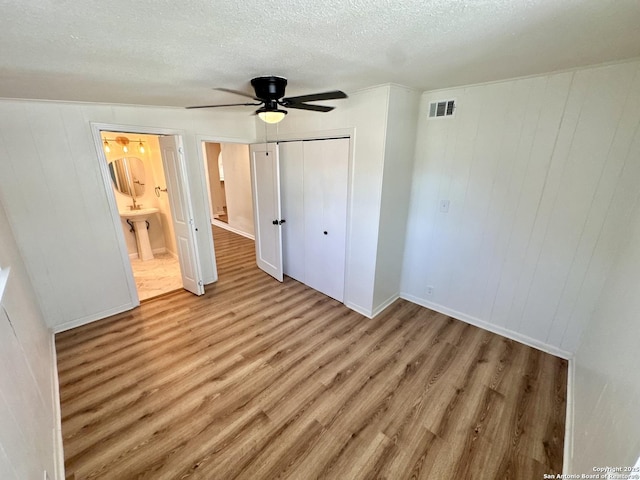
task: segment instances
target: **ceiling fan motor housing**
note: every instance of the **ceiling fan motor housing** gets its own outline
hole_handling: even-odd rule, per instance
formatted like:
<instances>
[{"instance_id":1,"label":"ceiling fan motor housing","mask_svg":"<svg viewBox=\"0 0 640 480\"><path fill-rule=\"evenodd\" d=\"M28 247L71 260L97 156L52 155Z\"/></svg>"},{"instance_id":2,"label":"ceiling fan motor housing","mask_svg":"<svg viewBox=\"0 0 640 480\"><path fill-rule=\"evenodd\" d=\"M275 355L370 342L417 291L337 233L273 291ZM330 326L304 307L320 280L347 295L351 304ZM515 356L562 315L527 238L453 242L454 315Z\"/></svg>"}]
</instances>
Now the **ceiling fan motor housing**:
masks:
<instances>
[{"instance_id":1,"label":"ceiling fan motor housing","mask_svg":"<svg viewBox=\"0 0 640 480\"><path fill-rule=\"evenodd\" d=\"M265 76L261 77L252 78L251 83L255 91L256 97L261 100L269 101L270 100L274 101L284 97L287 80L286 78L274 76Z\"/></svg>"}]
</instances>

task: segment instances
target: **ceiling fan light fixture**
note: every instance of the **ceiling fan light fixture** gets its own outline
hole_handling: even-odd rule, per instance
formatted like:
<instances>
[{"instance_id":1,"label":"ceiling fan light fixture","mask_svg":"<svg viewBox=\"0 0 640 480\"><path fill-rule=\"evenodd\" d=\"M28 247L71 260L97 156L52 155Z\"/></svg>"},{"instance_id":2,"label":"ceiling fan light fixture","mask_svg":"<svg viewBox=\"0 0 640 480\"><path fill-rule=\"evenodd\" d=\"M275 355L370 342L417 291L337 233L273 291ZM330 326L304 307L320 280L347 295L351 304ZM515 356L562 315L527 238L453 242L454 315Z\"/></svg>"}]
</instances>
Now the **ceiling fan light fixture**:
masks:
<instances>
[{"instance_id":1,"label":"ceiling fan light fixture","mask_svg":"<svg viewBox=\"0 0 640 480\"><path fill-rule=\"evenodd\" d=\"M274 124L278 123L284 119L288 111L277 109L273 110L263 109L258 109L257 114L260 119L266 123L270 124Z\"/></svg>"}]
</instances>

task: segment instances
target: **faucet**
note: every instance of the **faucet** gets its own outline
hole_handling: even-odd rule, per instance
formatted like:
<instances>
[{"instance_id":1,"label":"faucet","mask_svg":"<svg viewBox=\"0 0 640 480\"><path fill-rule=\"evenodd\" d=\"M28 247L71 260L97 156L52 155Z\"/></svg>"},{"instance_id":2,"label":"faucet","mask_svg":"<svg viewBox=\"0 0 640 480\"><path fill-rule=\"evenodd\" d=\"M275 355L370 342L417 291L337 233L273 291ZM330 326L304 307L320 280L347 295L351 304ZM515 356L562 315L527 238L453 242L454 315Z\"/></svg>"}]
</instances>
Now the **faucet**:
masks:
<instances>
[{"instance_id":1,"label":"faucet","mask_svg":"<svg viewBox=\"0 0 640 480\"><path fill-rule=\"evenodd\" d=\"M142 206L142 204L136 204L136 202L135 197L132 197L133 205L129 206L130 210L140 210Z\"/></svg>"}]
</instances>

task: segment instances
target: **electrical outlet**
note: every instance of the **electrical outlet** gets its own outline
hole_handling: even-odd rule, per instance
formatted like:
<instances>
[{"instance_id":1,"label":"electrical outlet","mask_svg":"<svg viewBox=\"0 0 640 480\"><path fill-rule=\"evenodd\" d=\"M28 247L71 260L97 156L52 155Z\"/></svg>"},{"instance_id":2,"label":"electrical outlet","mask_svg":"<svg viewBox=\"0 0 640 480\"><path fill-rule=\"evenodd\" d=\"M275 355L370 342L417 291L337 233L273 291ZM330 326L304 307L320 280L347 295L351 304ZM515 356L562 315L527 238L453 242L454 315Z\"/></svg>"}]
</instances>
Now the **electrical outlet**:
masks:
<instances>
[{"instance_id":1,"label":"electrical outlet","mask_svg":"<svg viewBox=\"0 0 640 480\"><path fill-rule=\"evenodd\" d=\"M433 286L427 286L426 289L426 295L429 297L433 296L434 288Z\"/></svg>"}]
</instances>

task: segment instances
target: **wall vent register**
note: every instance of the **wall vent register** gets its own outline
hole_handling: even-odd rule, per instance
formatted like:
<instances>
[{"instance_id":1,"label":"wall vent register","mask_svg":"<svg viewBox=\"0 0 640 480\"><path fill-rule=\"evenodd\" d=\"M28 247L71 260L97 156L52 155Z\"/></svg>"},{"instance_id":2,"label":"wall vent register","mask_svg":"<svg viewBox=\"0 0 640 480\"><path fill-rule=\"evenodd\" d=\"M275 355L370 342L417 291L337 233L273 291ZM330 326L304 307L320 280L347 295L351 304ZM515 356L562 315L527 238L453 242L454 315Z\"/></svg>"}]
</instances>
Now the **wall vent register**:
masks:
<instances>
[{"instance_id":1,"label":"wall vent register","mask_svg":"<svg viewBox=\"0 0 640 480\"><path fill-rule=\"evenodd\" d=\"M442 101L434 102L430 103L429 114L429 118L453 116L456 106L455 105L455 100L444 100Z\"/></svg>"}]
</instances>

